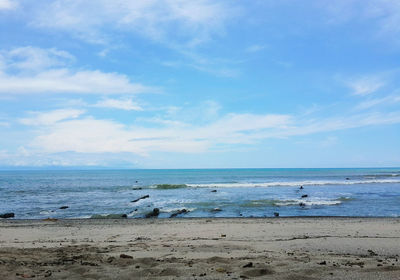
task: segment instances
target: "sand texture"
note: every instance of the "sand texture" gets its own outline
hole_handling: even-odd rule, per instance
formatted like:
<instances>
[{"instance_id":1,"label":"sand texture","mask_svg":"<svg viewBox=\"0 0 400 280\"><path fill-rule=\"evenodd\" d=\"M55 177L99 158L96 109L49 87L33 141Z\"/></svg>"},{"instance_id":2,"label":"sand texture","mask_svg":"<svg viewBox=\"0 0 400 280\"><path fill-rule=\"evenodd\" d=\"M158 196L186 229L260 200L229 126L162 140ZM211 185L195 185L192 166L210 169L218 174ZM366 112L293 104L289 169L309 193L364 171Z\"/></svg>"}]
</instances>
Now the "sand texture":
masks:
<instances>
[{"instance_id":1,"label":"sand texture","mask_svg":"<svg viewBox=\"0 0 400 280\"><path fill-rule=\"evenodd\" d=\"M21 279L25 278L44 279L252 279L348 279L400 279L400 219L392 218L268 218L264 219L130 219L108 220L61 220L55 221L25 220L0 220L0 279Z\"/></svg>"}]
</instances>

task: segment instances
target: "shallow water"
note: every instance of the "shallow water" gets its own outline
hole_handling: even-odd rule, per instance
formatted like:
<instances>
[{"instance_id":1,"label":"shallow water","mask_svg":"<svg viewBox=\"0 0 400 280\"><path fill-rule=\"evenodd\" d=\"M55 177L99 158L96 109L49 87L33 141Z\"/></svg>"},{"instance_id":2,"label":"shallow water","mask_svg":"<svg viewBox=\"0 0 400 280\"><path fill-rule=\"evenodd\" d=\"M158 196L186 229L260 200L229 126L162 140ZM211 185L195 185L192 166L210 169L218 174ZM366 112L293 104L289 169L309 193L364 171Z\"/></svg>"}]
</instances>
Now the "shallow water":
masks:
<instances>
[{"instance_id":1,"label":"shallow water","mask_svg":"<svg viewBox=\"0 0 400 280\"><path fill-rule=\"evenodd\" d=\"M29 218L38 219L50 217L59 218L88 218L95 214L111 214L124 213L133 218L142 217L154 208L159 208L161 212L159 217L169 217L173 212L184 208L190 211L177 217L256 217L273 216L275 212L279 212L280 216L383 216L396 217L400 216L400 168L378 169L215 169L183 170L107 170L83 171L0 171L0 213L14 212L17 219ZM151 197L134 202L130 201L146 195ZM67 209L58 209L66 204ZM217 207L220 211L213 211Z\"/></svg>"}]
</instances>

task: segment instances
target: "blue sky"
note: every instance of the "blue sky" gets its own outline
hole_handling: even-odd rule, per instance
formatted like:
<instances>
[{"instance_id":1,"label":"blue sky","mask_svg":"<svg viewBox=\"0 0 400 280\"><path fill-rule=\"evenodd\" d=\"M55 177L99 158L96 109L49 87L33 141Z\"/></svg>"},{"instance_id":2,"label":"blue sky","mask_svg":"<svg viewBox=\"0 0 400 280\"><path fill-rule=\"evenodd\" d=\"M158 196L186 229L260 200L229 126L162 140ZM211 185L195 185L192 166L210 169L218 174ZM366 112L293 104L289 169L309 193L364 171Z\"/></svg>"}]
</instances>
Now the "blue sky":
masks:
<instances>
[{"instance_id":1,"label":"blue sky","mask_svg":"<svg viewBox=\"0 0 400 280\"><path fill-rule=\"evenodd\" d=\"M95 167L134 168L295 167L371 167L400 166L400 2L396 0L222 1L203 0L193 1L171 0L128 1L116 0L0 0L0 168Z\"/></svg>"}]
</instances>

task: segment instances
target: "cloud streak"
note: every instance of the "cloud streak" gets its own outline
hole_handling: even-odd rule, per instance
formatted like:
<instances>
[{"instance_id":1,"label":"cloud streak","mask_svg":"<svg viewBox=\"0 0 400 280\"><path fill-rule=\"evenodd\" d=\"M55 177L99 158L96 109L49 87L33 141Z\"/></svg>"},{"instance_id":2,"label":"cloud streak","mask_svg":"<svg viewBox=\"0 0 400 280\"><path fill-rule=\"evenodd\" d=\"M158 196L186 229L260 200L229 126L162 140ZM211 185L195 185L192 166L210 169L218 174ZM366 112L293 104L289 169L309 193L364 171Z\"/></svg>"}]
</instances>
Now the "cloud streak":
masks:
<instances>
[{"instance_id":1,"label":"cloud streak","mask_svg":"<svg viewBox=\"0 0 400 280\"><path fill-rule=\"evenodd\" d=\"M109 73L98 70L76 70L64 67L76 58L67 52L54 49L44 49L29 47L23 47L0 53L0 94L34 94L57 93L88 94L134 94L146 92L155 92L159 90L138 83L132 83L130 79L125 75L118 73Z\"/></svg>"},{"instance_id":2,"label":"cloud streak","mask_svg":"<svg viewBox=\"0 0 400 280\"><path fill-rule=\"evenodd\" d=\"M22 124L26 125L39 126L46 126L55 124L58 122L65 120L71 119L75 119L77 118L85 112L84 110L70 109L57 109L59 110L55 110L48 112L32 112L30 113L31 117L27 118L23 118L19 120Z\"/></svg>"},{"instance_id":3,"label":"cloud streak","mask_svg":"<svg viewBox=\"0 0 400 280\"><path fill-rule=\"evenodd\" d=\"M81 154L107 154L130 153L145 157L154 152L195 153L202 153L216 149L220 145L233 145L232 148L238 145L251 145L267 139L286 138L363 127L379 125L387 125L400 123L400 112L395 111L390 113L369 113L357 114L345 117L336 117L317 120L307 119L300 119L290 115L282 115L228 114L221 117L216 120L200 126L165 121L161 127L155 128L123 124L112 120L96 119L92 117L83 115L81 111L64 111L60 110L37 115L35 118L22 120L23 123L34 125L43 124L35 138L26 146L33 151L43 154L54 154L71 152Z\"/></svg>"},{"instance_id":4,"label":"cloud streak","mask_svg":"<svg viewBox=\"0 0 400 280\"><path fill-rule=\"evenodd\" d=\"M100 101L93 105L91 106L94 107L102 108L117 109L129 111L143 111L143 108L136 103L131 99L112 99L108 98L110 99L104 99Z\"/></svg>"},{"instance_id":5,"label":"cloud streak","mask_svg":"<svg viewBox=\"0 0 400 280\"><path fill-rule=\"evenodd\" d=\"M230 18L230 7L223 1L218 2L206 0L188 1L181 0L141 1L106 0L59 0L40 4L32 19L32 25L42 28L61 30L71 33L83 40L102 44L110 42L110 31L119 31L135 33L157 42L170 45L180 45L193 46L208 40L212 36L223 31L225 22Z\"/></svg>"},{"instance_id":6,"label":"cloud streak","mask_svg":"<svg viewBox=\"0 0 400 280\"><path fill-rule=\"evenodd\" d=\"M348 81L347 84L352 90L352 93L355 95L363 96L371 94L377 91L382 88L385 84L385 82L381 79L377 77L373 76L365 76L367 77L363 77L354 79Z\"/></svg>"}]
</instances>

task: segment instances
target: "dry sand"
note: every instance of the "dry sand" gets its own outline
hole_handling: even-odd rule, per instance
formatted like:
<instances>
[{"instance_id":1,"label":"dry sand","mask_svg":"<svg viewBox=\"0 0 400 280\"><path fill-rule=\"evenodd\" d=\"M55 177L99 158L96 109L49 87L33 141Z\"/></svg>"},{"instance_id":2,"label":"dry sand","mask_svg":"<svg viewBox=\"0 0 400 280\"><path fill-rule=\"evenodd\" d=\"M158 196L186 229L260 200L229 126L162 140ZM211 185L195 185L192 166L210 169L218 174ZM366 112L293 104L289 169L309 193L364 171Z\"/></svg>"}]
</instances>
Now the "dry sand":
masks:
<instances>
[{"instance_id":1,"label":"dry sand","mask_svg":"<svg viewBox=\"0 0 400 280\"><path fill-rule=\"evenodd\" d=\"M0 279L42 278L51 279L245 279L258 277L260 279L400 279L400 219L390 218L268 218L264 219L176 219L74 220L43 221L33 220L0 220Z\"/></svg>"}]
</instances>

